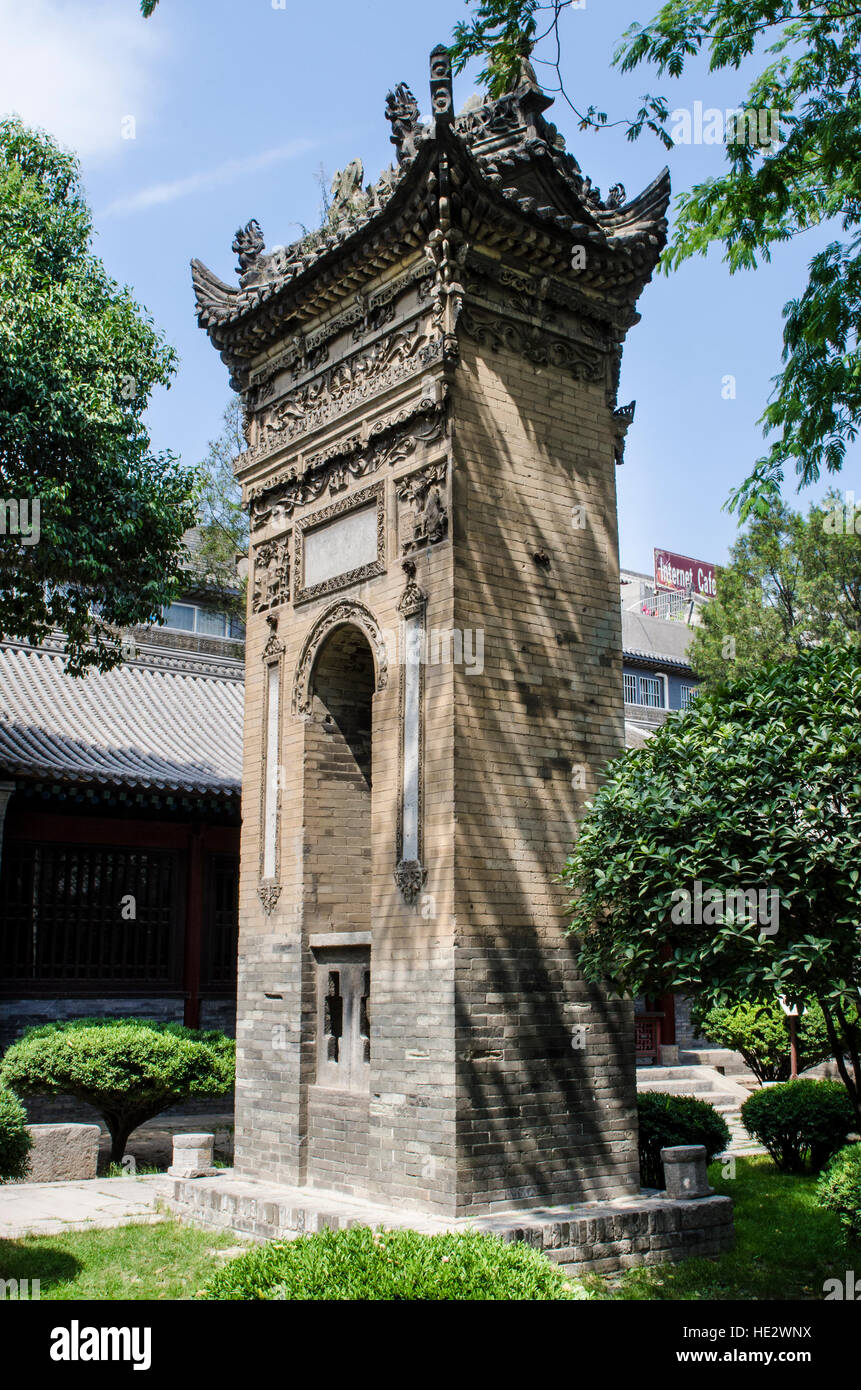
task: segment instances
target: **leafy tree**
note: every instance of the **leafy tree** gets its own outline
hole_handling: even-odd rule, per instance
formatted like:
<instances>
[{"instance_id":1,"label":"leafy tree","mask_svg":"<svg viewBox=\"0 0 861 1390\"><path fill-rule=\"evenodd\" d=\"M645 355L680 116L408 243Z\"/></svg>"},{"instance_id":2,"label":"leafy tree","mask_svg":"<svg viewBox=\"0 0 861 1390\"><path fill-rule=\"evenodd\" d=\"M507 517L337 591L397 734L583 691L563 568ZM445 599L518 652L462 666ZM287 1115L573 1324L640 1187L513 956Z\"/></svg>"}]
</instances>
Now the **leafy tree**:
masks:
<instances>
[{"instance_id":1,"label":"leafy tree","mask_svg":"<svg viewBox=\"0 0 861 1390\"><path fill-rule=\"evenodd\" d=\"M760 1082L789 1080L791 1067L789 1026L787 1017L778 1001L765 1004L739 1003L730 1008L711 1008L702 1015L695 1007L692 1020L705 1037L719 1046L739 1052ZM815 1066L829 1058L832 1050L821 1008L812 1001L796 1024L800 1071Z\"/></svg>"},{"instance_id":2,"label":"leafy tree","mask_svg":"<svg viewBox=\"0 0 861 1390\"><path fill-rule=\"evenodd\" d=\"M755 516L731 549L729 565L718 569L716 598L703 607L703 625L696 629L689 656L696 671L711 686L755 672L764 663L788 659L820 642L861 642L861 537L847 521L841 497L833 492L821 506L812 506L806 519L780 503L761 517Z\"/></svg>"},{"instance_id":3,"label":"leafy tree","mask_svg":"<svg viewBox=\"0 0 861 1390\"><path fill-rule=\"evenodd\" d=\"M631 24L613 60L626 72L651 63L660 76L680 77L692 61L706 58L709 71L736 70L752 56L762 64L743 101L744 110L780 114L777 139L749 138L749 126L737 126L726 145L727 171L696 185L678 200L673 236L662 261L667 272L714 244L722 246L731 273L770 259L772 248L824 223L834 228L834 239L810 260L807 284L784 307L783 367L761 421L774 442L730 500L743 516L763 513L778 500L785 467L792 462L802 486L819 478L822 469L838 472L861 422L861 157L861 8L844 0L667 0L648 25ZM497 92L512 84L518 73L521 55L548 33L555 42L555 69L560 73L559 17L572 0L476 0L471 21L456 26L452 51L458 67L479 54L487 61L481 77ZM630 139L651 128L669 146L674 140L665 98L646 96L639 114L626 122ZM583 125L606 126L608 116L592 107L582 113L571 103Z\"/></svg>"},{"instance_id":4,"label":"leafy tree","mask_svg":"<svg viewBox=\"0 0 861 1390\"><path fill-rule=\"evenodd\" d=\"M136 1128L169 1107L191 1097L224 1095L232 1088L234 1076L234 1042L219 1032L195 1032L177 1025L130 1019L87 1018L31 1028L7 1050L0 1067L0 1084L23 1096L69 1095L92 1106L103 1117L112 1139L111 1162L121 1163L128 1138Z\"/></svg>"},{"instance_id":5,"label":"leafy tree","mask_svg":"<svg viewBox=\"0 0 861 1390\"><path fill-rule=\"evenodd\" d=\"M0 476L3 526L0 530L0 634L38 642L56 626L65 630L69 669L76 674L93 665L105 670L121 661L120 630L147 621L176 595L182 534L194 518L194 480L171 454L153 455L143 417L153 386L169 384L176 358L126 289L117 287L91 252L92 220L82 193L77 161L48 137L12 119L0 121Z\"/></svg>"},{"instance_id":6,"label":"leafy tree","mask_svg":"<svg viewBox=\"0 0 861 1390\"><path fill-rule=\"evenodd\" d=\"M245 446L242 424L242 406L238 396L233 396L224 411L222 431L209 443L205 457L199 466L200 494L195 562L207 580L229 594L237 588L237 559L248 554L248 516L241 504L241 490L234 477L233 460ZM241 595L232 600L235 610L244 612L244 603Z\"/></svg>"},{"instance_id":7,"label":"leafy tree","mask_svg":"<svg viewBox=\"0 0 861 1390\"><path fill-rule=\"evenodd\" d=\"M573 892L570 927L586 977L633 995L680 990L698 997L703 1007L774 1001L780 994L799 1003L818 1001L841 1076L861 1122L861 1042L855 1020L861 999L861 746L861 656L856 649L822 647L756 673L743 682L702 694L686 714L671 716L644 747L611 763L607 781L595 797L563 875Z\"/></svg>"}]
</instances>

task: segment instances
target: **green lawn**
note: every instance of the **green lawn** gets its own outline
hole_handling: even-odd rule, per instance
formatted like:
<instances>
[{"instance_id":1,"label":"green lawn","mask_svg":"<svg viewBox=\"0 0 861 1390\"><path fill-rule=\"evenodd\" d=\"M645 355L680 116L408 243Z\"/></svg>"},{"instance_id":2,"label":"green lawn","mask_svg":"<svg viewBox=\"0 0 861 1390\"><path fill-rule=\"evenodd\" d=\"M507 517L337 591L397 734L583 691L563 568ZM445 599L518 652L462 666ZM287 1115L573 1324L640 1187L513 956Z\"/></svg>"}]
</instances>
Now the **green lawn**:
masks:
<instances>
[{"instance_id":1,"label":"green lawn","mask_svg":"<svg viewBox=\"0 0 861 1390\"><path fill-rule=\"evenodd\" d=\"M837 1217L815 1205L815 1178L780 1174L768 1157L737 1158L735 1179L722 1179L720 1161L709 1167L710 1182L717 1192L733 1198L736 1235L736 1250L715 1260L695 1259L678 1264L636 1269L611 1279L592 1277L581 1280L593 1298L655 1300L749 1300L822 1299L824 1280L836 1276L842 1279L847 1268L861 1268L861 1250L847 1248Z\"/></svg>"},{"instance_id":2,"label":"green lawn","mask_svg":"<svg viewBox=\"0 0 861 1390\"><path fill-rule=\"evenodd\" d=\"M13 1240L0 1240L0 1278L39 1281L41 1300L172 1300L192 1298L202 1288L211 1272L223 1262L216 1253L229 1248L235 1252L246 1243L237 1234L211 1231L182 1225L172 1220L150 1224L134 1224L111 1229L69 1232L62 1235L36 1236Z\"/></svg>"},{"instance_id":3,"label":"green lawn","mask_svg":"<svg viewBox=\"0 0 861 1390\"><path fill-rule=\"evenodd\" d=\"M815 1178L780 1175L767 1157L738 1158L734 1180L722 1179L720 1162L710 1168L711 1185L734 1199L737 1242L736 1250L715 1260L691 1260L682 1264L635 1270L609 1279L590 1277L576 1281L590 1297L599 1299L742 1300L822 1299L824 1280L836 1276L842 1279L846 1268L861 1269L861 1248L847 1248L837 1218L815 1206ZM0 1242L0 1278L40 1280L42 1299L83 1300L169 1300L193 1298L224 1259L217 1253L244 1244L235 1234L208 1231L167 1222Z\"/></svg>"}]
</instances>

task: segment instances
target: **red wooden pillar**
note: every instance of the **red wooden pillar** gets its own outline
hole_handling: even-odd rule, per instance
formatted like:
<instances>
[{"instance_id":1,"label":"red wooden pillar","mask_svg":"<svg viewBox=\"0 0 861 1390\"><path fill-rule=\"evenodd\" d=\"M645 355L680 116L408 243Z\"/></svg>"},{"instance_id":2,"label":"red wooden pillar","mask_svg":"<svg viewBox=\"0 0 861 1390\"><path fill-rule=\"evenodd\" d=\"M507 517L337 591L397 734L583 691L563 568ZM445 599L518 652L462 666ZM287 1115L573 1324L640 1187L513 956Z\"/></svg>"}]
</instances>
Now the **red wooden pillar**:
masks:
<instances>
[{"instance_id":1,"label":"red wooden pillar","mask_svg":"<svg viewBox=\"0 0 861 1390\"><path fill-rule=\"evenodd\" d=\"M203 827L196 823L190 830L187 845L185 949L184 958L184 1025L194 1029L200 1028L200 995L203 924L204 880Z\"/></svg>"},{"instance_id":2,"label":"red wooden pillar","mask_svg":"<svg viewBox=\"0 0 861 1390\"><path fill-rule=\"evenodd\" d=\"M661 1044L671 1046L676 1044L675 996L673 992L669 991L660 996L658 1003L658 1010L664 1013L661 1025Z\"/></svg>"}]
</instances>

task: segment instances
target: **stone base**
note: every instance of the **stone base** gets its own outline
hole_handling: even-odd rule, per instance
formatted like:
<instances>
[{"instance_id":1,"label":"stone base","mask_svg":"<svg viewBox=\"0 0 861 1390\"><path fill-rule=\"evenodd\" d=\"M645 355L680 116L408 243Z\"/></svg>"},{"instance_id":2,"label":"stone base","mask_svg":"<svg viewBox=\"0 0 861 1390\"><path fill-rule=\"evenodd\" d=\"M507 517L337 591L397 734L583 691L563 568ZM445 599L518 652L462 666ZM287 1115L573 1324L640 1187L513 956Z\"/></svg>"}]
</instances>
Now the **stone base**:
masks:
<instances>
[{"instance_id":1,"label":"stone base","mask_svg":"<svg viewBox=\"0 0 861 1390\"><path fill-rule=\"evenodd\" d=\"M163 1202L177 1216L205 1226L225 1228L263 1240L288 1239L325 1228L339 1229L357 1225L409 1228L427 1234L445 1231L480 1230L495 1234L508 1241L521 1240L542 1251L568 1274L612 1273L640 1265L673 1262L696 1256L716 1256L734 1247L732 1200L721 1196L674 1202L663 1193L645 1191L634 1197L460 1219L448 1219L382 1207L354 1198L307 1188L298 1189L237 1177L233 1170L222 1170L216 1179L175 1180Z\"/></svg>"},{"instance_id":2,"label":"stone base","mask_svg":"<svg viewBox=\"0 0 861 1390\"><path fill-rule=\"evenodd\" d=\"M101 1131L99 1125L71 1124L45 1124L28 1126L33 1142L25 1181L35 1183L65 1180L72 1181L95 1179L97 1175L98 1154Z\"/></svg>"}]
</instances>

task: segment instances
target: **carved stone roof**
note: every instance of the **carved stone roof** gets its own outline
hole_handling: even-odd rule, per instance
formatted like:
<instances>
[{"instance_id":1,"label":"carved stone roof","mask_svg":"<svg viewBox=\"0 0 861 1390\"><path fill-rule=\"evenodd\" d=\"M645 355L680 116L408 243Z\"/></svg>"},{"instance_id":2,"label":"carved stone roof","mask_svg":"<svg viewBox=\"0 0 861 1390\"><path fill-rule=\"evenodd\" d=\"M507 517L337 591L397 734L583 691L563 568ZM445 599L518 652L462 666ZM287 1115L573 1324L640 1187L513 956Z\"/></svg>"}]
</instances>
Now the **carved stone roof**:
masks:
<instances>
[{"instance_id":1,"label":"carved stone roof","mask_svg":"<svg viewBox=\"0 0 861 1390\"><path fill-rule=\"evenodd\" d=\"M533 272L568 274L574 246L588 249L587 265L577 282L585 295L594 297L626 328L636 319L633 307L665 244L670 184L666 168L639 196L628 202L620 184L603 200L542 112L552 103L537 85L527 63L517 89L483 103L470 102L457 118L450 106L451 83L440 48L431 55L433 121L425 127L418 121L418 103L403 83L389 94L385 115L391 121L398 162L364 190L358 183L362 162L356 161L343 172L329 226L288 246L266 252L259 226L253 219L234 241L241 267L239 287L228 285L198 260L191 261L198 320L233 371L235 384L244 388L247 363L279 336L301 332L304 324L330 310L350 290L357 292L410 251L423 248L438 222L441 201L446 200L446 215L475 245L489 239L498 253L521 259Z\"/></svg>"},{"instance_id":2,"label":"carved stone roof","mask_svg":"<svg viewBox=\"0 0 861 1390\"><path fill-rule=\"evenodd\" d=\"M19 642L0 642L0 777L33 779L49 777L58 781L92 785L109 784L187 792L233 800L240 796L243 705L243 663L151 648L138 650L138 655L108 673L92 672L81 680L65 674L61 638L57 637L38 649Z\"/></svg>"}]
</instances>

